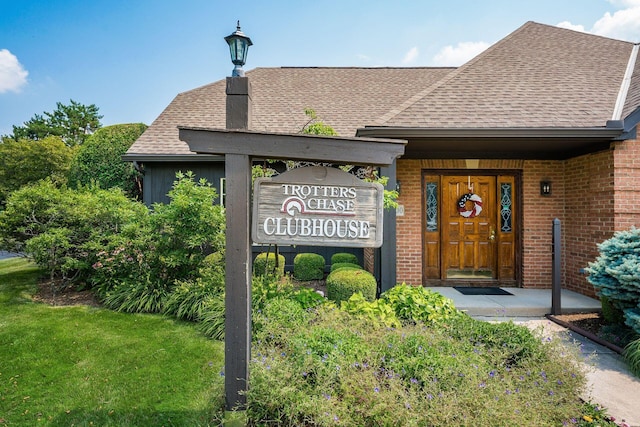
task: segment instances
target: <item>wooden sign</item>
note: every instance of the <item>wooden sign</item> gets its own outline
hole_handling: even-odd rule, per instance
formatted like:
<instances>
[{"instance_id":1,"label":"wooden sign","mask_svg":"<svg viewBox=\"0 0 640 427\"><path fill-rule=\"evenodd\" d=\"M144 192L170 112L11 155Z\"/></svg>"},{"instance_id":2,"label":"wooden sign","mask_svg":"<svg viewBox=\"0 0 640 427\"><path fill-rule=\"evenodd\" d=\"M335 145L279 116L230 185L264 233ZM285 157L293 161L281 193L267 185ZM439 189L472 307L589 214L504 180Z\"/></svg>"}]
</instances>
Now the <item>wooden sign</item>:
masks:
<instances>
[{"instance_id":1,"label":"wooden sign","mask_svg":"<svg viewBox=\"0 0 640 427\"><path fill-rule=\"evenodd\" d=\"M356 247L378 247L382 245L383 202L384 190L381 184L364 182L353 175L335 168L314 166L291 170L274 178L257 178L254 184L254 198L252 228L252 238L255 243L321 246Z\"/></svg>"}]
</instances>

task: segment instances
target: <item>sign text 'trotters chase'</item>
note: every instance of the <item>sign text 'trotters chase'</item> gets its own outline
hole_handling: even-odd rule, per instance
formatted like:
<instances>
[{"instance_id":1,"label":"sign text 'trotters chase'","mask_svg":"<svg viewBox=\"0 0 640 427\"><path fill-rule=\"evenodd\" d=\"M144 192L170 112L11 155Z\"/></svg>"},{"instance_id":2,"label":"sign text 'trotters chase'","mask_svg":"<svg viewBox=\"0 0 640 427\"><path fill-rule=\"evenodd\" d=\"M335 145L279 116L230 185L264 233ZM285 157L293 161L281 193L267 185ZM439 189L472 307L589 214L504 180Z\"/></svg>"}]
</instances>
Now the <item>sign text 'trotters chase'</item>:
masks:
<instances>
[{"instance_id":1,"label":"sign text 'trotters chase'","mask_svg":"<svg viewBox=\"0 0 640 427\"><path fill-rule=\"evenodd\" d=\"M296 169L282 174L274 178L258 178L254 184L254 212L252 224L253 242L265 244L298 244L316 246L381 247L382 241L383 189L380 184L364 182L352 175L335 168L313 166Z\"/></svg>"}]
</instances>

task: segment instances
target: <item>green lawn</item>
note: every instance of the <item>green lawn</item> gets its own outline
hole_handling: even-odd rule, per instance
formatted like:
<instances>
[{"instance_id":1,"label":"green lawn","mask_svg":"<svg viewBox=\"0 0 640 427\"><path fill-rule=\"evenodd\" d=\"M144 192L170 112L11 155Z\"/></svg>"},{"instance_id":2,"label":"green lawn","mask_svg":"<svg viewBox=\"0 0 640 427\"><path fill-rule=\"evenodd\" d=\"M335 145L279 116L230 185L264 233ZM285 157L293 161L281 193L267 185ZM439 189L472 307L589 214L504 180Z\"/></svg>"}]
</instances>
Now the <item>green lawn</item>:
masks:
<instances>
[{"instance_id":1,"label":"green lawn","mask_svg":"<svg viewBox=\"0 0 640 427\"><path fill-rule=\"evenodd\" d=\"M223 396L223 384L219 373L223 365L223 343L206 339L192 325L156 315L132 315L83 306L69 307L54 307L32 302L30 297L37 289L38 270L23 259L0 260L0 425L14 426L57 425L72 426L162 426L185 425L192 426L215 425L214 419L219 412Z\"/></svg>"}]
</instances>

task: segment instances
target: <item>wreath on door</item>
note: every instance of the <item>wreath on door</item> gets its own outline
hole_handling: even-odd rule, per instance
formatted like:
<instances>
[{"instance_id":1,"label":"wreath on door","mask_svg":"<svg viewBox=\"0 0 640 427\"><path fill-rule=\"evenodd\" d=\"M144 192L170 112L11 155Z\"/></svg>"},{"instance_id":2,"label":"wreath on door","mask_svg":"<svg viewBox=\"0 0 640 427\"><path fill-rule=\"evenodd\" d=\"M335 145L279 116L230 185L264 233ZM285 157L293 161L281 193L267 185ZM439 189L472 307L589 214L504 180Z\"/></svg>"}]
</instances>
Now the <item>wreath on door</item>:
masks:
<instances>
[{"instance_id":1,"label":"wreath on door","mask_svg":"<svg viewBox=\"0 0 640 427\"><path fill-rule=\"evenodd\" d=\"M460 215L466 218L473 218L479 215L482 210L482 200L477 194L471 193L467 193L460 198L458 202L458 211ZM469 210L465 207L468 201L473 201L473 208Z\"/></svg>"}]
</instances>

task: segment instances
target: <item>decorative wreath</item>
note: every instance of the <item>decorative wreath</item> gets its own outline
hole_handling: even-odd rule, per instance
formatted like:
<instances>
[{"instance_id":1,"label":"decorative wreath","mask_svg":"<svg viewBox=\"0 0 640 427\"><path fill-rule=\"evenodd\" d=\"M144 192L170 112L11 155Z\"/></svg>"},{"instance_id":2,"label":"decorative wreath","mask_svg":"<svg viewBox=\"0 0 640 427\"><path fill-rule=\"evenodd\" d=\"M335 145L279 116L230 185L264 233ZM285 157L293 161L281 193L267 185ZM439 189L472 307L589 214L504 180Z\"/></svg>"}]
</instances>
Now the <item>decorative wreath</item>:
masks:
<instances>
[{"instance_id":1,"label":"decorative wreath","mask_svg":"<svg viewBox=\"0 0 640 427\"><path fill-rule=\"evenodd\" d=\"M466 218L472 218L478 216L482 210L482 199L478 195L471 193L467 193L460 198L458 202L458 211L460 215ZM472 201L474 204L473 209L469 210L466 209L466 205L467 201Z\"/></svg>"}]
</instances>

